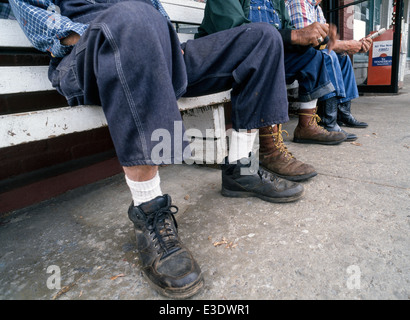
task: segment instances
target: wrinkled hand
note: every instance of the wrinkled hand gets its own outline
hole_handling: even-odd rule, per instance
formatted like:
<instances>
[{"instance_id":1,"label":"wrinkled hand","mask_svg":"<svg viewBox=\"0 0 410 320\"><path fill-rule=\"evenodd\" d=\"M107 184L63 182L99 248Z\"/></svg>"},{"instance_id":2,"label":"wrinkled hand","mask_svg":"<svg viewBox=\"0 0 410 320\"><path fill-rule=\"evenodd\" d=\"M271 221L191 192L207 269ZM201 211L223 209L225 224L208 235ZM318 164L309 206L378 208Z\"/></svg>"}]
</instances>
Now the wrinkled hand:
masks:
<instances>
[{"instance_id":1,"label":"wrinkled hand","mask_svg":"<svg viewBox=\"0 0 410 320\"><path fill-rule=\"evenodd\" d=\"M373 42L373 40L368 38L364 38L359 41L362 43L362 46L359 52L361 53L365 53L369 51L371 46Z\"/></svg>"},{"instance_id":2,"label":"wrinkled hand","mask_svg":"<svg viewBox=\"0 0 410 320\"><path fill-rule=\"evenodd\" d=\"M321 24L315 21L314 23L302 29L292 30L291 37L292 44L306 46L310 45L314 47L318 46L321 43L317 40L320 38L324 39L328 35L329 31L329 24Z\"/></svg>"},{"instance_id":3,"label":"wrinkled hand","mask_svg":"<svg viewBox=\"0 0 410 320\"><path fill-rule=\"evenodd\" d=\"M337 43L337 48L335 48L335 50L338 54L339 53L343 52L349 54L347 55L352 55L358 53L362 48L362 43L361 41L353 40L342 40Z\"/></svg>"},{"instance_id":4,"label":"wrinkled hand","mask_svg":"<svg viewBox=\"0 0 410 320\"><path fill-rule=\"evenodd\" d=\"M67 46L71 46L76 44L79 40L80 39L80 35L74 32L67 36L67 37L60 40L60 43Z\"/></svg>"}]
</instances>

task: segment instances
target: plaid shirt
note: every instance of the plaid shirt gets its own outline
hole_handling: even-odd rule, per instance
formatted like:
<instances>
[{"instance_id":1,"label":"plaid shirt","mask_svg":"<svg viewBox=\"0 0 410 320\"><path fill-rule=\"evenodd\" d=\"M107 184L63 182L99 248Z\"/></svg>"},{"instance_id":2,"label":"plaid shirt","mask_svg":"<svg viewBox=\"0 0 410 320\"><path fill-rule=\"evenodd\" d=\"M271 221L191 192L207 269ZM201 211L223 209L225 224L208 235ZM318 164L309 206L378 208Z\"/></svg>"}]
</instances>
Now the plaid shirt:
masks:
<instances>
[{"instance_id":1,"label":"plaid shirt","mask_svg":"<svg viewBox=\"0 0 410 320\"><path fill-rule=\"evenodd\" d=\"M24 32L34 47L41 51L48 52L54 57L63 57L71 51L72 46L61 45L60 40L66 37L73 32L82 35L88 26L87 24L77 23L64 16L59 13L59 8L50 0L9 0L12 9L15 17L18 21ZM159 0L151 0L154 7L158 10L168 19L169 18ZM9 9L6 4L0 7L2 17L7 18L11 18Z\"/></svg>"},{"instance_id":2,"label":"plaid shirt","mask_svg":"<svg viewBox=\"0 0 410 320\"><path fill-rule=\"evenodd\" d=\"M0 19L10 19L15 20L15 18L11 9L10 5L7 3L0 3Z\"/></svg>"},{"instance_id":3,"label":"plaid shirt","mask_svg":"<svg viewBox=\"0 0 410 320\"><path fill-rule=\"evenodd\" d=\"M313 22L326 23L326 20L324 16L321 7L316 3L320 1L312 0L286 0L286 7L293 25L298 29L303 28L313 23Z\"/></svg>"}]
</instances>

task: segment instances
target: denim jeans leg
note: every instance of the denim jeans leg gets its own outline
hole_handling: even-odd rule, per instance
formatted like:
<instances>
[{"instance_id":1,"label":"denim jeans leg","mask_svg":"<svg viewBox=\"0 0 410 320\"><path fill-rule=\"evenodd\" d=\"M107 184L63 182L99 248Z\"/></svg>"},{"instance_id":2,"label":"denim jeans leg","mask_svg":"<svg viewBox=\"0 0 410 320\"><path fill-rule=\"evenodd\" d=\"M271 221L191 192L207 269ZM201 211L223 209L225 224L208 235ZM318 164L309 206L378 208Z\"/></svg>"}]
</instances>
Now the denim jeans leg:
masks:
<instances>
[{"instance_id":1,"label":"denim jeans leg","mask_svg":"<svg viewBox=\"0 0 410 320\"><path fill-rule=\"evenodd\" d=\"M294 51L285 51L285 62L286 82L289 84L298 79L299 87L299 102L307 102L321 97L334 92L334 87L330 81L326 67L324 56L321 52L313 48L309 48L303 51L302 50Z\"/></svg>"},{"instance_id":2,"label":"denim jeans leg","mask_svg":"<svg viewBox=\"0 0 410 320\"><path fill-rule=\"evenodd\" d=\"M152 5L139 1L128 1L110 6L95 18L70 55L67 59L74 59L77 80L84 94L81 102L87 104L101 104L108 122L110 133L120 162L122 166L155 165L162 163L180 163L182 159L182 152L189 143L174 138L178 133L180 137L183 133L182 121L176 100L186 89L186 72L178 37L173 27ZM153 159L153 148L159 144L158 139L152 142L155 129L162 129L169 139L169 144L158 159ZM181 144L175 148L175 143Z\"/></svg>"},{"instance_id":3,"label":"denim jeans leg","mask_svg":"<svg viewBox=\"0 0 410 320\"><path fill-rule=\"evenodd\" d=\"M357 85L351 60L349 56L347 55L338 55L338 58L341 70L343 77L343 81L345 89L345 97L342 97L339 101L339 103L343 103L354 99L359 97L359 95Z\"/></svg>"},{"instance_id":4,"label":"denim jeans leg","mask_svg":"<svg viewBox=\"0 0 410 320\"><path fill-rule=\"evenodd\" d=\"M333 93L328 94L323 97L319 99L320 101L327 100L332 97L342 98L346 97L345 87L341 68L337 54L333 51L329 52L328 48L321 51L325 58L326 64L326 68L328 72L329 77L335 89Z\"/></svg>"},{"instance_id":5,"label":"denim jeans leg","mask_svg":"<svg viewBox=\"0 0 410 320\"><path fill-rule=\"evenodd\" d=\"M208 94L214 92L231 89L232 115L232 122L234 130L258 128L273 124L284 123L289 121L283 58L283 45L281 37L277 30L268 24L262 23L253 23L209 35L183 44L184 54L188 78L188 84L186 96L192 96Z\"/></svg>"}]
</instances>

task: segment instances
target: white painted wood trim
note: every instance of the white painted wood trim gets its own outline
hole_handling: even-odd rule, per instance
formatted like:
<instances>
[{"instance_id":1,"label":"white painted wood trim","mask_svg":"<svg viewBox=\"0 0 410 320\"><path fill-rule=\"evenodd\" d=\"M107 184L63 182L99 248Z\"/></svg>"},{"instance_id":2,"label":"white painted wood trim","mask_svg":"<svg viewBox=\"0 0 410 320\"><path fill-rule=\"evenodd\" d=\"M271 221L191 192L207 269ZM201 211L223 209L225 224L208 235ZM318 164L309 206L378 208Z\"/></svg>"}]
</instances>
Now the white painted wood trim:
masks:
<instances>
[{"instance_id":1,"label":"white painted wood trim","mask_svg":"<svg viewBox=\"0 0 410 320\"><path fill-rule=\"evenodd\" d=\"M190 40L194 39L194 34L184 33L178 33L178 37L181 43L188 42L186 41Z\"/></svg>"},{"instance_id":2,"label":"white painted wood trim","mask_svg":"<svg viewBox=\"0 0 410 320\"><path fill-rule=\"evenodd\" d=\"M212 105L224 103L230 101L230 90L226 91L225 91L209 95L196 97L184 98L180 98L178 101L178 106L180 110L180 111Z\"/></svg>"},{"instance_id":3,"label":"white painted wood trim","mask_svg":"<svg viewBox=\"0 0 410 320\"><path fill-rule=\"evenodd\" d=\"M0 94L41 91L50 90L55 90L48 79L48 66L30 66L26 67L0 67ZM205 106L218 104L230 101L230 90L226 91L204 96L185 98L179 98L178 103L179 109L182 111Z\"/></svg>"},{"instance_id":4,"label":"white painted wood trim","mask_svg":"<svg viewBox=\"0 0 410 320\"><path fill-rule=\"evenodd\" d=\"M7 147L29 142L38 141L72 133L85 131L106 126L106 119L100 106L78 106L74 107L68 107L24 113L6 115L0 116L0 148ZM212 118L206 124L202 124L202 127L206 127L210 129L208 138L205 134L200 135L200 139L194 139L192 146L197 152L197 156L191 159L197 163L221 163L228 154L226 138L224 111L224 106L222 104L204 111Z\"/></svg>"},{"instance_id":5,"label":"white painted wood trim","mask_svg":"<svg viewBox=\"0 0 410 320\"><path fill-rule=\"evenodd\" d=\"M215 135L219 138L215 140L216 146L216 156L215 163L222 163L228 155L228 149L226 135L225 116L224 105L222 104L213 110L214 114L215 130Z\"/></svg>"},{"instance_id":6,"label":"white painted wood trim","mask_svg":"<svg viewBox=\"0 0 410 320\"><path fill-rule=\"evenodd\" d=\"M222 104L211 106L213 107L208 106L198 109L189 110L188 112L183 113L183 119L187 137L191 140L191 149L194 155L188 160L186 160L200 164L205 163L221 163L228 154L226 138L226 132L224 112L224 105Z\"/></svg>"},{"instance_id":7,"label":"white painted wood trim","mask_svg":"<svg viewBox=\"0 0 410 320\"><path fill-rule=\"evenodd\" d=\"M84 106L67 107L6 115L0 116L0 148L7 147L24 143L46 139L70 133L85 131L108 125L105 116L100 106L90 106L86 105ZM223 107L219 106L217 113L214 113L213 127L217 137L223 136L225 129L225 123L223 111ZM183 98L178 101L183 102L185 107L190 109L202 107L208 105L195 98ZM214 95L204 96L204 98L215 103L215 99L209 98Z\"/></svg>"},{"instance_id":8,"label":"white painted wood trim","mask_svg":"<svg viewBox=\"0 0 410 320\"><path fill-rule=\"evenodd\" d=\"M0 94L18 93L27 92L54 90L48 78L48 66L21 66L17 67L0 67Z\"/></svg>"},{"instance_id":9,"label":"white painted wood trim","mask_svg":"<svg viewBox=\"0 0 410 320\"><path fill-rule=\"evenodd\" d=\"M161 2L165 9L165 6L170 5L181 6L189 8L196 8L204 10L205 8L205 3L189 0L161 0Z\"/></svg>"},{"instance_id":10,"label":"white painted wood trim","mask_svg":"<svg viewBox=\"0 0 410 320\"><path fill-rule=\"evenodd\" d=\"M4 115L0 117L0 148L51 138L71 133L85 131L101 127L108 125L107 124L104 114L100 106L78 106L74 107L67 107L23 113ZM224 136L225 127L223 113L223 107L222 110L214 111L214 118L213 123L215 136L220 138Z\"/></svg>"},{"instance_id":11,"label":"white painted wood trim","mask_svg":"<svg viewBox=\"0 0 410 320\"><path fill-rule=\"evenodd\" d=\"M0 94L43 91L50 90L55 90L48 79L48 66L30 66L26 67L0 67ZM210 105L220 104L221 103L230 101L230 90L226 91L204 96L185 98L179 98L178 103L179 109L182 111L189 109Z\"/></svg>"},{"instance_id":12,"label":"white painted wood trim","mask_svg":"<svg viewBox=\"0 0 410 320\"><path fill-rule=\"evenodd\" d=\"M0 116L0 148L16 145L23 143L41 140L75 132L79 132L101 127L106 126L106 120L100 106L78 106L76 107L68 107L31 112L14 114Z\"/></svg>"},{"instance_id":13,"label":"white painted wood trim","mask_svg":"<svg viewBox=\"0 0 410 320\"><path fill-rule=\"evenodd\" d=\"M161 3L173 22L177 22L189 24L196 24L198 25L202 23L204 13L205 3L201 3L193 1L185 0L165 0L160 2Z\"/></svg>"},{"instance_id":14,"label":"white painted wood trim","mask_svg":"<svg viewBox=\"0 0 410 320\"><path fill-rule=\"evenodd\" d=\"M16 20L12 20L0 19L0 47L32 47L31 43L25 35L23 31Z\"/></svg>"}]
</instances>

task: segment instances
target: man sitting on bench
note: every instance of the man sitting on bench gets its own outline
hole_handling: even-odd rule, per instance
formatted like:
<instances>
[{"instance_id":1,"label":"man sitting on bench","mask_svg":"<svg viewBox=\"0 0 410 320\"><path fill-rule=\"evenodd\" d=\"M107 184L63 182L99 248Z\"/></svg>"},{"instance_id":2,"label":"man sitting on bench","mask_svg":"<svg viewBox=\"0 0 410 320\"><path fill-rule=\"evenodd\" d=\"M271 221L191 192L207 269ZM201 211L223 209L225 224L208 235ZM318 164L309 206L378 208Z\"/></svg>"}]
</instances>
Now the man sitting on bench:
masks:
<instances>
[{"instance_id":1,"label":"man sitting on bench","mask_svg":"<svg viewBox=\"0 0 410 320\"><path fill-rule=\"evenodd\" d=\"M366 128L369 124L357 120L351 112L351 101L359 97L353 66L349 56L358 53L366 53L370 48L372 44L372 40L366 37L360 40L351 40L337 41L332 51L325 49L323 50L327 69L330 77L336 89L335 93L333 93L320 99L318 111L323 120L322 124L325 128L328 127L340 128L339 125L357 128ZM302 29L316 22L327 23L320 4L323 0L286 0L286 6L291 20L296 29ZM329 96L334 97L329 100Z\"/></svg>"},{"instance_id":2,"label":"man sitting on bench","mask_svg":"<svg viewBox=\"0 0 410 320\"><path fill-rule=\"evenodd\" d=\"M338 144L344 141L358 139L355 135L345 132L337 126L336 121L330 123L324 128L318 126L316 113L318 98L326 97L329 104L334 102L335 88L328 74L326 67L326 57L321 51L314 48L322 44L331 29L327 23L315 23L298 30L294 27L286 9L284 0L207 0L204 18L196 37L202 37L220 31L239 26L259 22L268 23L278 30L283 38L286 80L289 85L296 79L299 84L298 109L299 121L294 133L294 142L301 143ZM281 169L279 165L270 161L272 154L271 150L263 148L261 143L261 165L275 173L280 173ZM277 149L282 151L282 154L287 154L287 147L282 143L278 143L283 140L280 134L280 128L274 128L263 133L264 139L277 141Z\"/></svg>"}]
</instances>

